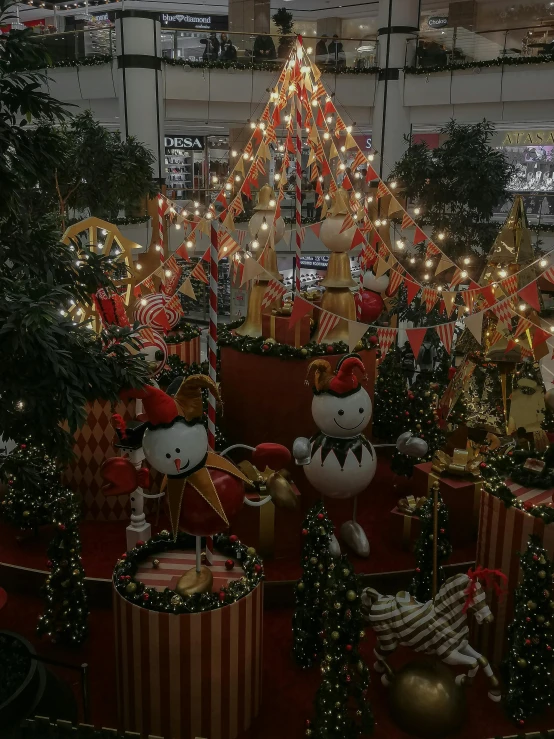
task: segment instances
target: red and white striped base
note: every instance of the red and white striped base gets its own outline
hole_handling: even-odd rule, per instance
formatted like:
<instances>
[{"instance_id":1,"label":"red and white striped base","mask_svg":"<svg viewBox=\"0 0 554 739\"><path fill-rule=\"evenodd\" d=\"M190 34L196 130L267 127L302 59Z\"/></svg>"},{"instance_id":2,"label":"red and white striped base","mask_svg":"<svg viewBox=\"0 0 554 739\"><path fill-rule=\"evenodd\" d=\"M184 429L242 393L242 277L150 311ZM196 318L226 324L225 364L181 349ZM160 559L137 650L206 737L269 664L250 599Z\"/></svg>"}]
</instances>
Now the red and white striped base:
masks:
<instances>
[{"instance_id":1,"label":"red and white striped base","mask_svg":"<svg viewBox=\"0 0 554 739\"><path fill-rule=\"evenodd\" d=\"M198 336L188 341L177 343L168 343L167 346L169 355L178 355L181 360L182 361L188 364L195 363L200 363L200 337Z\"/></svg>"},{"instance_id":2,"label":"red and white striped base","mask_svg":"<svg viewBox=\"0 0 554 739\"><path fill-rule=\"evenodd\" d=\"M552 507L554 490L552 489L536 488L538 489L522 487L520 484L506 479L506 484L512 493L514 495L522 502L526 509L528 509L534 506L545 505Z\"/></svg>"},{"instance_id":3,"label":"red and white striped base","mask_svg":"<svg viewBox=\"0 0 554 739\"><path fill-rule=\"evenodd\" d=\"M161 591L168 587L174 590L179 578L187 571L194 567L196 563L196 557L194 552L173 551L152 555L139 566L135 578L149 587L153 587L157 590ZM235 561L235 569L227 570L225 566L226 557L214 552L213 557L213 563L210 567L213 577L213 592L217 592L222 587L227 587L230 581L242 577L243 571L241 564ZM154 569L152 563L154 559L158 559L159 567Z\"/></svg>"},{"instance_id":4,"label":"red and white striped base","mask_svg":"<svg viewBox=\"0 0 554 739\"><path fill-rule=\"evenodd\" d=\"M126 600L114 589L114 607L119 725L125 730L172 739L194 739L199 736L214 739L233 739L248 729L259 712L261 700L263 625L263 585L261 582L249 595L231 605L203 613L178 615L147 610Z\"/></svg>"}]
</instances>

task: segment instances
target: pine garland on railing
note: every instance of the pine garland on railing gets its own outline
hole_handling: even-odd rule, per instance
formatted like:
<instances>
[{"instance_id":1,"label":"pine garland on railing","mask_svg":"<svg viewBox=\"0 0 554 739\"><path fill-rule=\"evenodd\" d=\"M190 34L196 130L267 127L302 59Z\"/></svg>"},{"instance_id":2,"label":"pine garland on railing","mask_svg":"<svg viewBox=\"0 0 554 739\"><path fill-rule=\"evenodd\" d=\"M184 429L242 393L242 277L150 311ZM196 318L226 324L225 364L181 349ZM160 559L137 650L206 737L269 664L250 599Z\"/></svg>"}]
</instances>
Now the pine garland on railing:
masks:
<instances>
[{"instance_id":1,"label":"pine garland on railing","mask_svg":"<svg viewBox=\"0 0 554 739\"><path fill-rule=\"evenodd\" d=\"M533 65L554 62L554 55L543 55L535 57L508 57L504 56L493 59L480 61L458 62L424 67L408 66L404 68L404 74L425 75L447 71L489 68L507 66L516 66Z\"/></svg>"}]
</instances>

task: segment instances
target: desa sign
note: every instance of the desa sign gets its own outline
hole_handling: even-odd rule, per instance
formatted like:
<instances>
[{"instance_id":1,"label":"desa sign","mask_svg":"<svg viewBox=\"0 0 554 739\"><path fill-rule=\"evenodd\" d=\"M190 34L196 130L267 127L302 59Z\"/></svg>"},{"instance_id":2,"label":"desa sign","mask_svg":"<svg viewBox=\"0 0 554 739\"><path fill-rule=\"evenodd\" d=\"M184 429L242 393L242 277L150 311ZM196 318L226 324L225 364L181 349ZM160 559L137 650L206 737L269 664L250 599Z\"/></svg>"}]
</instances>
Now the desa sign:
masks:
<instances>
[{"instance_id":1,"label":"desa sign","mask_svg":"<svg viewBox=\"0 0 554 739\"><path fill-rule=\"evenodd\" d=\"M180 149L198 151L203 151L205 148L205 137L201 136L193 137L195 136L166 136L164 139L164 144L166 149Z\"/></svg>"}]
</instances>

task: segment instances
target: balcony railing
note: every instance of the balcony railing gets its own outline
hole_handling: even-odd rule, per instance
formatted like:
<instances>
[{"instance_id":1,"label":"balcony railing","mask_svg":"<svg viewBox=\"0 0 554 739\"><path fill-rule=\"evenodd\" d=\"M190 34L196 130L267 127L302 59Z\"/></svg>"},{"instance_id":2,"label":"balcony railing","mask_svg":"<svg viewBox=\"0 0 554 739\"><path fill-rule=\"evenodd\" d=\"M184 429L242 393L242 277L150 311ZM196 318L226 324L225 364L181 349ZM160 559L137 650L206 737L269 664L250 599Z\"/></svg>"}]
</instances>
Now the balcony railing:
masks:
<instances>
[{"instance_id":1,"label":"balcony railing","mask_svg":"<svg viewBox=\"0 0 554 739\"><path fill-rule=\"evenodd\" d=\"M116 35L115 28L109 24L96 24L83 30L58 33L43 33L37 34L35 40L43 45L49 53L52 65L68 66L74 63L93 63L107 60L116 54Z\"/></svg>"},{"instance_id":2,"label":"balcony railing","mask_svg":"<svg viewBox=\"0 0 554 739\"><path fill-rule=\"evenodd\" d=\"M420 69L430 69L451 66L488 66L492 63L503 64L531 63L547 60L554 54L554 18L549 24L498 30L492 29L477 31L458 26L450 26L422 31L407 41L407 59L411 58L415 45L416 67Z\"/></svg>"}]
</instances>

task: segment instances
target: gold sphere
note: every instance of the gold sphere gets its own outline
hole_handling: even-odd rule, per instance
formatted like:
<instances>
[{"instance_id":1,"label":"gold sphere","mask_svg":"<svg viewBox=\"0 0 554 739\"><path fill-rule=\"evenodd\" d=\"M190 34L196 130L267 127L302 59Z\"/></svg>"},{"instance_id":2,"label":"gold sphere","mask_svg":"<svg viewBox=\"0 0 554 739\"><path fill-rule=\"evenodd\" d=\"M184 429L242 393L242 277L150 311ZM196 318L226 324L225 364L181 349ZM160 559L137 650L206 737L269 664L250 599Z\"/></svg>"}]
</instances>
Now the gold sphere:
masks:
<instances>
[{"instance_id":1,"label":"gold sphere","mask_svg":"<svg viewBox=\"0 0 554 739\"><path fill-rule=\"evenodd\" d=\"M125 589L128 594L134 594L136 591L137 587L136 583L132 582L131 582L127 584Z\"/></svg>"},{"instance_id":2,"label":"gold sphere","mask_svg":"<svg viewBox=\"0 0 554 739\"><path fill-rule=\"evenodd\" d=\"M247 555L251 557L256 555L256 549L252 547L248 547L247 550Z\"/></svg>"},{"instance_id":3,"label":"gold sphere","mask_svg":"<svg viewBox=\"0 0 554 739\"><path fill-rule=\"evenodd\" d=\"M356 592L352 590L348 590L346 594L346 597L348 601L352 601L356 600L357 596Z\"/></svg>"},{"instance_id":4,"label":"gold sphere","mask_svg":"<svg viewBox=\"0 0 554 739\"><path fill-rule=\"evenodd\" d=\"M302 591L305 589L305 585L304 582L300 581L297 585L297 589L300 591Z\"/></svg>"},{"instance_id":5,"label":"gold sphere","mask_svg":"<svg viewBox=\"0 0 554 739\"><path fill-rule=\"evenodd\" d=\"M546 576L546 572L543 570L542 570L538 572L538 577L542 579L544 579Z\"/></svg>"},{"instance_id":6,"label":"gold sphere","mask_svg":"<svg viewBox=\"0 0 554 739\"><path fill-rule=\"evenodd\" d=\"M411 735L425 739L437 739L451 735L459 729L465 719L465 695L461 686L456 685L453 673L439 661L413 661L402 668L393 676L389 697L390 701L391 717L400 728Z\"/></svg>"},{"instance_id":7,"label":"gold sphere","mask_svg":"<svg viewBox=\"0 0 554 739\"><path fill-rule=\"evenodd\" d=\"M152 565L154 569L158 569L160 565L160 561L157 559L155 559L152 561Z\"/></svg>"}]
</instances>

